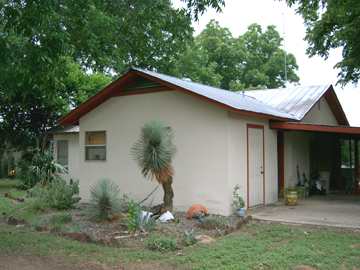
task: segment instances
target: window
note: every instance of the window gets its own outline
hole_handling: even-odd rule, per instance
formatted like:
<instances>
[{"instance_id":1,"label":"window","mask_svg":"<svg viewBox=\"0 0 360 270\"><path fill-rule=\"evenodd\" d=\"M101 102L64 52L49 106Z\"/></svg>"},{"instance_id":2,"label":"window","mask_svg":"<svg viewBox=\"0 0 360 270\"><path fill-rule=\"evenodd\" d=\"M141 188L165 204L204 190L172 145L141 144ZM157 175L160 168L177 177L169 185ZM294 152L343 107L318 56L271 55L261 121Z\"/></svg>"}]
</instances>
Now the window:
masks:
<instances>
[{"instance_id":1,"label":"window","mask_svg":"<svg viewBox=\"0 0 360 270\"><path fill-rule=\"evenodd\" d=\"M56 144L57 162L63 166L68 166L68 141L66 140L58 140Z\"/></svg>"},{"instance_id":2,"label":"window","mask_svg":"<svg viewBox=\"0 0 360 270\"><path fill-rule=\"evenodd\" d=\"M85 160L95 160L102 161L106 160L106 135L105 131L95 131L93 132L86 132L85 135Z\"/></svg>"}]
</instances>

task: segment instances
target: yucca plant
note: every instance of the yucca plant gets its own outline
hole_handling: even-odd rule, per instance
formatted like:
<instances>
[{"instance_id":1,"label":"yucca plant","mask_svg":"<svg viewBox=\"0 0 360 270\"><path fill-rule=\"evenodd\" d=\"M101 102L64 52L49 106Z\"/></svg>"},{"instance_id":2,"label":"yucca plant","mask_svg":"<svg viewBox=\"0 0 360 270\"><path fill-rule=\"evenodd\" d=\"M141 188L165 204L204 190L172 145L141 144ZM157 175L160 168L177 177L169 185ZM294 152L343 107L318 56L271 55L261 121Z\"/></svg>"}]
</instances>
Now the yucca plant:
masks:
<instances>
[{"instance_id":1,"label":"yucca plant","mask_svg":"<svg viewBox=\"0 0 360 270\"><path fill-rule=\"evenodd\" d=\"M163 204L164 208L168 210L172 210L174 193L172 187L173 177L174 171L172 165L172 160L176 151L176 149L172 141L173 139L173 134L171 128L158 121L151 121L153 122L146 123L141 130L141 134L139 139L132 147L131 152L134 158L137 162L143 175L151 180L155 180L162 185L164 191Z\"/></svg>"},{"instance_id":2,"label":"yucca plant","mask_svg":"<svg viewBox=\"0 0 360 270\"><path fill-rule=\"evenodd\" d=\"M120 190L118 186L113 182L108 179L102 179L95 184L95 185L91 187L88 214L92 219L103 220L111 220L114 214L121 210L121 203Z\"/></svg>"}]
</instances>

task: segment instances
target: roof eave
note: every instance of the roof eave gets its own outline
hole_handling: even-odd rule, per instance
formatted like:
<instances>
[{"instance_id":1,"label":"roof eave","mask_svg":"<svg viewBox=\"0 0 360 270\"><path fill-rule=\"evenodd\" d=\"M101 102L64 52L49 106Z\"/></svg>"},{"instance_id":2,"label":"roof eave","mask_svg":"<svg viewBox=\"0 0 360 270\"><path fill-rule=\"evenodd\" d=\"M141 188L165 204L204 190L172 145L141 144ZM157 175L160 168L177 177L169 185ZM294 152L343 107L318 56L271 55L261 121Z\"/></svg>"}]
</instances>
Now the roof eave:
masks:
<instances>
[{"instance_id":1,"label":"roof eave","mask_svg":"<svg viewBox=\"0 0 360 270\"><path fill-rule=\"evenodd\" d=\"M113 96L115 91L120 87L136 76L136 75L150 80L161 84L173 90L179 91L196 97L218 106L229 111L245 115L281 121L294 121L294 119L286 117L282 117L264 113L262 113L240 109L235 108L228 105L191 91L187 89L163 80L140 71L136 69L130 68L125 74L118 79L114 81L107 86L102 90L92 97L74 109L64 116L59 119L59 124L63 126L72 125L78 125L81 117L109 98Z\"/></svg>"}]
</instances>

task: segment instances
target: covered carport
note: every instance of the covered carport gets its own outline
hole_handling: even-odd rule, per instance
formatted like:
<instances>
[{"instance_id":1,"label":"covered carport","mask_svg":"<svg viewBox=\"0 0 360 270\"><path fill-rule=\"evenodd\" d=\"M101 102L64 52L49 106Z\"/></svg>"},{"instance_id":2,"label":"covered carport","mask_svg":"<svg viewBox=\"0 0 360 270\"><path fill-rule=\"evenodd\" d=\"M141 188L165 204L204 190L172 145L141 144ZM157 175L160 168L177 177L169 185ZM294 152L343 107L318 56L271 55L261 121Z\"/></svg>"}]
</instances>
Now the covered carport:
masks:
<instances>
[{"instance_id":1,"label":"covered carport","mask_svg":"<svg viewBox=\"0 0 360 270\"><path fill-rule=\"evenodd\" d=\"M286 188L292 187L305 184L303 179L308 180L310 190L314 180L322 173L327 172L329 180L325 185L326 191L324 194L353 195L360 195L360 160L359 155L360 127L340 126L318 125L305 123L289 122L271 122L271 128L278 130L278 159L279 193L284 192ZM291 160L291 156L286 151L287 147L294 146L293 154L298 158L294 161ZM286 178L291 168L293 170L292 175L296 174L296 178L301 178L290 181ZM286 141L287 135L290 133L298 134L292 141ZM288 162L296 164L296 171L285 164ZM290 146L285 144L291 144Z\"/></svg>"},{"instance_id":2,"label":"covered carport","mask_svg":"<svg viewBox=\"0 0 360 270\"><path fill-rule=\"evenodd\" d=\"M262 208L252 210L253 218L263 220L281 222L339 227L360 229L360 168L359 163L360 127L319 125L294 122L273 122L270 127L278 131L278 152L279 200L277 204ZM293 188L297 186L307 186L307 195L299 201L297 206L286 206L281 198L287 188ZM328 180L325 185L326 191L320 194L312 192L311 188L319 175L328 175Z\"/></svg>"}]
</instances>

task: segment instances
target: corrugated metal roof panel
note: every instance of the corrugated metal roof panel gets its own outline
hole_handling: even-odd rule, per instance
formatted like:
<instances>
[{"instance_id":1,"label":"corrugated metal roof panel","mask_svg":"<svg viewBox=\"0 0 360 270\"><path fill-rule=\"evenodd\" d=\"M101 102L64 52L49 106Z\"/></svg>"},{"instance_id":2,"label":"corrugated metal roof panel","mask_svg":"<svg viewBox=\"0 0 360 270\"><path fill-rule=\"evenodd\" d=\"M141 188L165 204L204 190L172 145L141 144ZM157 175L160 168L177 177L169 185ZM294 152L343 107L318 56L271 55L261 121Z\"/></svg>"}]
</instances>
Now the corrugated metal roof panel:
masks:
<instances>
[{"instance_id":1,"label":"corrugated metal roof panel","mask_svg":"<svg viewBox=\"0 0 360 270\"><path fill-rule=\"evenodd\" d=\"M330 85L321 85L317 86L297 86L285 88L273 89L258 90L246 91L246 95L251 96L264 103L276 109L287 113L292 115L296 120L301 120L305 115L323 95L329 89Z\"/></svg>"},{"instance_id":2,"label":"corrugated metal roof panel","mask_svg":"<svg viewBox=\"0 0 360 270\"><path fill-rule=\"evenodd\" d=\"M213 87L197 83L158 73L150 71L137 68L132 68L132 69L167 82L173 85L180 87L189 91L208 98L236 109L241 110L252 112L259 113L282 118L293 119L295 120L293 115L284 111L282 111L267 104L253 97L247 95L247 91L245 94L239 94L234 92Z\"/></svg>"}]
</instances>

